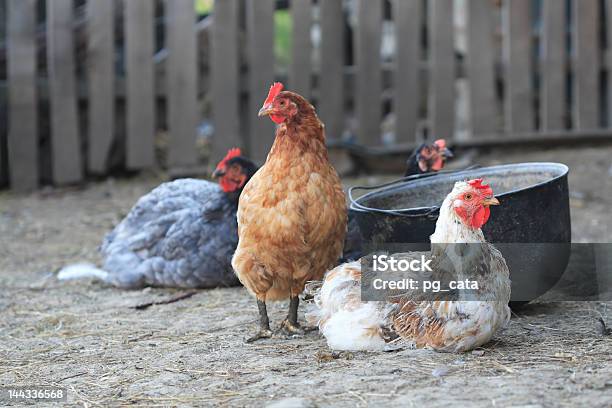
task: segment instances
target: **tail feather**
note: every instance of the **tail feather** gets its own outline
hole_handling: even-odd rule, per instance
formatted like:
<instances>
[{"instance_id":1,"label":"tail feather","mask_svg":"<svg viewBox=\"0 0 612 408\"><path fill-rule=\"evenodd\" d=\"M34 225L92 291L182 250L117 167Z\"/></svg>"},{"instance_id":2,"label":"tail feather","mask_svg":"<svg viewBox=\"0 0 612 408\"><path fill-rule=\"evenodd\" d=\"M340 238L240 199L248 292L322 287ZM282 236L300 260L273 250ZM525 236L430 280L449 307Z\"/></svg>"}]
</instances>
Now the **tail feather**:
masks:
<instances>
[{"instance_id":1,"label":"tail feather","mask_svg":"<svg viewBox=\"0 0 612 408\"><path fill-rule=\"evenodd\" d=\"M81 263L77 264L69 265L60 270L57 276L58 280L73 280L78 279L93 278L98 279L103 281L107 281L109 276L108 272L101 269L92 264L86 263Z\"/></svg>"},{"instance_id":2,"label":"tail feather","mask_svg":"<svg viewBox=\"0 0 612 408\"><path fill-rule=\"evenodd\" d=\"M314 301L306 315L309 324L317 324L330 347L335 350L384 350L390 339L386 332L389 328L390 323L388 318L393 308L390 304L375 302L365 302L361 300L361 266L359 262L353 262L338 266L327 274L322 284L313 284L308 289L314 293Z\"/></svg>"}]
</instances>

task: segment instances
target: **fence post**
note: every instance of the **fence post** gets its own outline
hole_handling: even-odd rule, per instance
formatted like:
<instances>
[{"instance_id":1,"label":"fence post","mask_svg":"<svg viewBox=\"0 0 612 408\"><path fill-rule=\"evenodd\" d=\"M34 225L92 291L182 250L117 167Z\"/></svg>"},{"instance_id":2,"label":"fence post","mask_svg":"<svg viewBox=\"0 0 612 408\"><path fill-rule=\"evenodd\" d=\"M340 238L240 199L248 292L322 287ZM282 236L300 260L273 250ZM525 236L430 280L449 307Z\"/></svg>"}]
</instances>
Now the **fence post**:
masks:
<instances>
[{"instance_id":1,"label":"fence post","mask_svg":"<svg viewBox=\"0 0 612 408\"><path fill-rule=\"evenodd\" d=\"M196 19L193 0L166 0L165 4L167 20L166 28L168 49L167 71L167 91L168 123L170 138L170 148L168 158L169 167L180 168L187 168L197 164L196 144L196 133L198 122L197 87L198 73L197 75L196 40L195 25Z\"/></svg>"},{"instance_id":2,"label":"fence post","mask_svg":"<svg viewBox=\"0 0 612 408\"><path fill-rule=\"evenodd\" d=\"M573 58L574 80L574 128L580 130L587 130L599 128L599 58L600 46L599 35L600 17L598 0L574 0L574 30L573 47L574 53Z\"/></svg>"},{"instance_id":3,"label":"fence post","mask_svg":"<svg viewBox=\"0 0 612 408\"><path fill-rule=\"evenodd\" d=\"M8 5L7 37L8 47L8 105L9 127L7 144L9 157L9 171L11 187L18 191L26 191L38 187L38 126L36 76L36 0L9 0Z\"/></svg>"},{"instance_id":4,"label":"fence post","mask_svg":"<svg viewBox=\"0 0 612 408\"><path fill-rule=\"evenodd\" d=\"M533 108L534 102L532 86L532 37L531 14L532 0L512 0L504 2L504 57L506 86L505 93L505 120L506 132L515 133L534 131L534 121Z\"/></svg>"},{"instance_id":5,"label":"fence post","mask_svg":"<svg viewBox=\"0 0 612 408\"><path fill-rule=\"evenodd\" d=\"M344 97L344 57L345 53L344 44L344 15L342 1L334 0L319 0L319 10L321 30L321 41L319 75L319 92L318 109L321 119L325 125L326 137L330 139L340 139L345 126L344 119L345 110Z\"/></svg>"},{"instance_id":6,"label":"fence post","mask_svg":"<svg viewBox=\"0 0 612 408\"><path fill-rule=\"evenodd\" d=\"M417 134L416 134L419 110L421 102L419 80L421 56L422 0L397 0L393 3L396 32L397 53L395 70L394 109L396 125L396 142L417 142Z\"/></svg>"},{"instance_id":7,"label":"fence post","mask_svg":"<svg viewBox=\"0 0 612 408\"><path fill-rule=\"evenodd\" d=\"M125 22L124 26L126 41L126 77L127 99L126 103L127 117L126 163L128 168L133 169L152 168L155 164L155 157L154 144L156 120L154 66L153 60L154 50L154 2L147 0L125 0Z\"/></svg>"},{"instance_id":8,"label":"fence post","mask_svg":"<svg viewBox=\"0 0 612 408\"><path fill-rule=\"evenodd\" d=\"M292 55L289 72L289 83L291 90L300 94L310 100L311 84L311 75L312 69L311 65L312 49L311 39L310 35L312 23L312 0L291 0L291 9L293 30L292 33Z\"/></svg>"},{"instance_id":9,"label":"fence post","mask_svg":"<svg viewBox=\"0 0 612 408\"><path fill-rule=\"evenodd\" d=\"M367 145L375 145L380 143L382 112L381 96L382 92L382 79L380 51L381 44L382 4L381 0L356 0L357 12L357 22L355 37L356 53L356 97L355 102L358 127L357 136L360 143Z\"/></svg>"},{"instance_id":10,"label":"fence post","mask_svg":"<svg viewBox=\"0 0 612 408\"><path fill-rule=\"evenodd\" d=\"M213 114L215 131L213 142L213 161L215 162L223 157L229 148L244 145L240 136L241 124L240 105L239 39L238 37L239 27L238 21L239 15L239 5L237 0L216 0L214 6L211 65L212 75L213 80L211 82Z\"/></svg>"},{"instance_id":11,"label":"fence post","mask_svg":"<svg viewBox=\"0 0 612 408\"><path fill-rule=\"evenodd\" d=\"M544 0L542 16L542 50L540 74L541 80L541 127L543 131L564 129L566 122L566 100L567 76L566 67L567 63L566 40L566 8L565 1L551 0Z\"/></svg>"},{"instance_id":12,"label":"fence post","mask_svg":"<svg viewBox=\"0 0 612 408\"><path fill-rule=\"evenodd\" d=\"M605 64L607 71L607 110L606 114L607 118L607 127L612 129L612 0L605 0L605 9L607 25L606 29L607 35L606 39L607 41L607 50Z\"/></svg>"},{"instance_id":13,"label":"fence post","mask_svg":"<svg viewBox=\"0 0 612 408\"><path fill-rule=\"evenodd\" d=\"M82 181L83 173L77 111L73 25L74 21L73 0L53 0L47 2L47 11L48 39L47 55L50 84L52 151L52 163L53 181L59 185Z\"/></svg>"},{"instance_id":14,"label":"fence post","mask_svg":"<svg viewBox=\"0 0 612 408\"><path fill-rule=\"evenodd\" d=\"M274 127L271 121L266 118L258 118L257 113L265 99L270 87L274 80L274 20L275 0L247 0L247 24L249 44L249 102L247 116L249 120L249 148L250 154L255 161L261 163L265 161L274 139Z\"/></svg>"},{"instance_id":15,"label":"fence post","mask_svg":"<svg viewBox=\"0 0 612 408\"><path fill-rule=\"evenodd\" d=\"M434 0L429 2L429 21L428 28L430 40L430 52L429 71L430 75L429 88L429 117L431 124L431 137L450 139L454 137L455 123L455 95L456 65L455 58L453 9L447 0Z\"/></svg>"},{"instance_id":16,"label":"fence post","mask_svg":"<svg viewBox=\"0 0 612 408\"><path fill-rule=\"evenodd\" d=\"M98 1L94 0L87 3L87 31L88 35L87 52L88 96L88 141L89 153L88 168L92 173L103 174L107 171L108 156L113 142L115 131L115 97L114 92L115 88L114 39L114 1Z\"/></svg>"},{"instance_id":17,"label":"fence post","mask_svg":"<svg viewBox=\"0 0 612 408\"><path fill-rule=\"evenodd\" d=\"M495 92L494 57L495 56L493 38L493 17L492 2L488 0L467 0L467 32L468 40L467 75L469 82L470 104L470 119L473 136L495 133L498 129L498 117L497 100Z\"/></svg>"},{"instance_id":18,"label":"fence post","mask_svg":"<svg viewBox=\"0 0 612 408\"><path fill-rule=\"evenodd\" d=\"M0 89L0 188L4 187L8 182L8 171L7 164L8 166L7 145L6 147L8 128L8 96L6 91ZM0 37L6 39L7 6L7 2L0 2Z\"/></svg>"}]
</instances>

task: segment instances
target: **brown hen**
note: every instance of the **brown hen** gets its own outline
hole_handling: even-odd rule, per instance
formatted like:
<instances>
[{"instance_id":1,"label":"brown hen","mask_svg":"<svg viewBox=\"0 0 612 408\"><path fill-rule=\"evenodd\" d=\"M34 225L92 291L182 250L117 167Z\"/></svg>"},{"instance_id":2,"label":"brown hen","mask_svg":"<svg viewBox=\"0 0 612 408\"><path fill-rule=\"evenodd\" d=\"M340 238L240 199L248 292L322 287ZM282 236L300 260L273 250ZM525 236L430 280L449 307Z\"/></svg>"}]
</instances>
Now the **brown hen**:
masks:
<instances>
[{"instance_id":1,"label":"brown hen","mask_svg":"<svg viewBox=\"0 0 612 408\"><path fill-rule=\"evenodd\" d=\"M286 334L304 333L297 321L298 299L307 281L322 279L326 270L334 266L341 255L346 232L347 212L345 197L339 177L329 162L325 141L324 127L311 104L298 94L282 90L282 84L276 83L272 88L258 116L269 116L277 125L276 138L265 163L246 185L240 198L237 216L238 222L239 243L232 261L235 272L245 287L256 297L259 309L261 330L250 341L272 337L265 301L290 299L289 313L279 329Z\"/></svg>"}]
</instances>

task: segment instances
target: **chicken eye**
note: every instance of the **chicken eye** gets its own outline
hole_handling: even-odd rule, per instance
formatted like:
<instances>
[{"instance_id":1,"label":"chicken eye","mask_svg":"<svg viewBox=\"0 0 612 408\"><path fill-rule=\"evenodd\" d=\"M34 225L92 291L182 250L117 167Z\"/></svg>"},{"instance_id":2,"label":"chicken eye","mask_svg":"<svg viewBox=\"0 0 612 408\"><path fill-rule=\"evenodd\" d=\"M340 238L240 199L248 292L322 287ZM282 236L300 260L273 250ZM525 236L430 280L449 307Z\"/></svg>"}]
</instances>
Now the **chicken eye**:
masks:
<instances>
[{"instance_id":1,"label":"chicken eye","mask_svg":"<svg viewBox=\"0 0 612 408\"><path fill-rule=\"evenodd\" d=\"M467 193L464 195L464 199L469 201L469 199L470 201L473 197L471 193Z\"/></svg>"},{"instance_id":2,"label":"chicken eye","mask_svg":"<svg viewBox=\"0 0 612 408\"><path fill-rule=\"evenodd\" d=\"M285 105L285 101L283 100L281 100L280 103L281 106L284 106Z\"/></svg>"}]
</instances>

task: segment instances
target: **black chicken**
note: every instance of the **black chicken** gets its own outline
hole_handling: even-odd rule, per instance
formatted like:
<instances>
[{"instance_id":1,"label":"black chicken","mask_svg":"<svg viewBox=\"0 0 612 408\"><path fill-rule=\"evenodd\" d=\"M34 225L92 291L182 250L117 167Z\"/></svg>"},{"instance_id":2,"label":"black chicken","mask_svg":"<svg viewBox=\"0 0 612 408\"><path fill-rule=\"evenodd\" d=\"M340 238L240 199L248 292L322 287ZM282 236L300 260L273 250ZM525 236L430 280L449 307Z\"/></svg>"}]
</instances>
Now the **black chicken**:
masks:
<instances>
[{"instance_id":1,"label":"black chicken","mask_svg":"<svg viewBox=\"0 0 612 408\"><path fill-rule=\"evenodd\" d=\"M219 179L218 184L209 181L193 179L181 179L162 184L140 199L125 218L106 236L101 247L101 252L105 260L102 270L86 263L66 267L58 274L58 278L63 280L93 277L122 288L139 288L147 286L193 288L205 288L240 285L229 263L238 243L236 213L239 196L244 186L257 170L257 165L242 156L239 149L232 149L217 167L213 176Z\"/></svg>"},{"instance_id":2,"label":"black chicken","mask_svg":"<svg viewBox=\"0 0 612 408\"><path fill-rule=\"evenodd\" d=\"M454 154L447 148L445 139L439 139L430 144L423 144L416 148L407 161L407 168L404 177L413 175L440 171L444 166L448 158L452 158Z\"/></svg>"}]
</instances>

